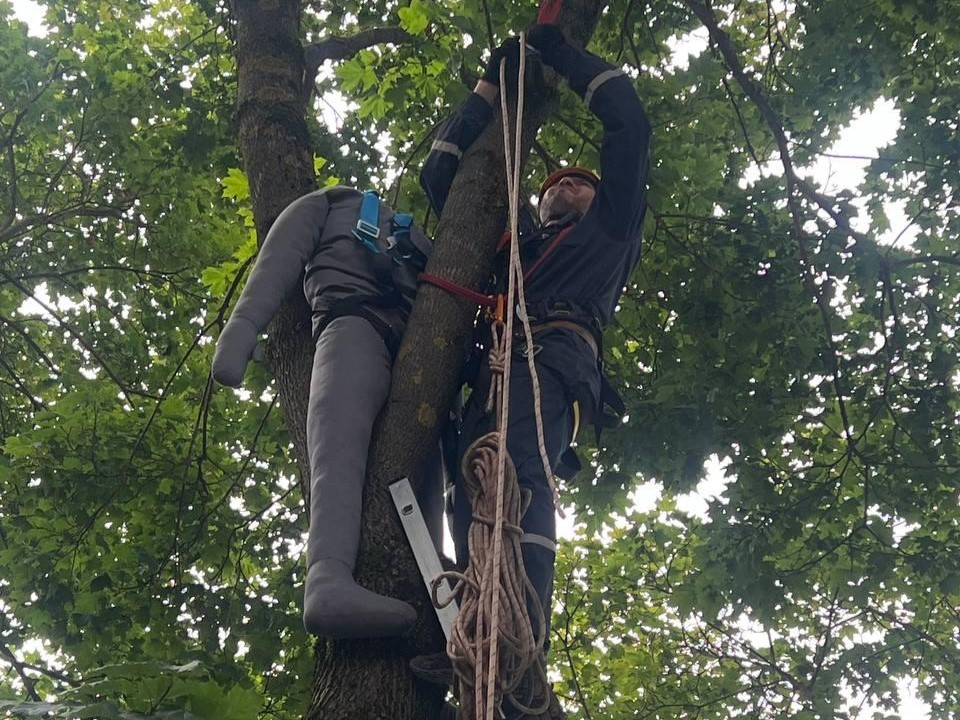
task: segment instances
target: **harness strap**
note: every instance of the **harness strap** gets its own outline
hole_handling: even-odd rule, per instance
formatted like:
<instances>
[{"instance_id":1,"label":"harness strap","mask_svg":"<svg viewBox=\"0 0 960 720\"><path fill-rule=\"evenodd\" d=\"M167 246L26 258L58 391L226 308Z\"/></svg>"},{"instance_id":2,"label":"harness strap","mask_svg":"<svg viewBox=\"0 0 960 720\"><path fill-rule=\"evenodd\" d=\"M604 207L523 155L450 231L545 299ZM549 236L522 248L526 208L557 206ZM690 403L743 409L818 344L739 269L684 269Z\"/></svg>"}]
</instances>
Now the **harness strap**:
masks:
<instances>
[{"instance_id":1,"label":"harness strap","mask_svg":"<svg viewBox=\"0 0 960 720\"><path fill-rule=\"evenodd\" d=\"M413 215L406 213L395 213L392 220L392 237L396 247L400 254L400 259L406 259L411 256L412 250L410 236L411 230L413 223Z\"/></svg>"},{"instance_id":2,"label":"harness strap","mask_svg":"<svg viewBox=\"0 0 960 720\"><path fill-rule=\"evenodd\" d=\"M531 267L527 269L524 275L524 281L528 280L536 269L539 268L548 257L559 245L566 236L573 230L576 225L570 225L559 232Z\"/></svg>"},{"instance_id":3,"label":"harness strap","mask_svg":"<svg viewBox=\"0 0 960 720\"><path fill-rule=\"evenodd\" d=\"M353 234L356 239L375 255L381 253L377 243L380 234L379 221L380 199L374 191L368 190L363 193L359 215Z\"/></svg>"},{"instance_id":4,"label":"harness strap","mask_svg":"<svg viewBox=\"0 0 960 720\"><path fill-rule=\"evenodd\" d=\"M454 295L463 298L488 309L494 309L497 305L499 296L480 293L438 276L424 272L418 275L418 281L433 285ZM532 275L552 253L576 226L573 214L560 221L570 223L559 231L533 265L524 272L523 280L528 281ZM501 237L497 245L497 254L505 249L512 239L512 234L508 229Z\"/></svg>"},{"instance_id":5,"label":"harness strap","mask_svg":"<svg viewBox=\"0 0 960 720\"><path fill-rule=\"evenodd\" d=\"M370 309L371 306L384 306L388 304L381 298L373 296L362 296L358 297L348 297L335 302L325 314L323 321L314 333L314 344L329 324L339 317L350 316L360 317L368 321L381 337L392 357L395 358L400 344L401 339L395 328Z\"/></svg>"},{"instance_id":6,"label":"harness strap","mask_svg":"<svg viewBox=\"0 0 960 720\"><path fill-rule=\"evenodd\" d=\"M496 296L488 295L475 291L438 276L427 273L419 273L418 280L442 289L456 296L470 301L485 308L493 308L497 305L497 300Z\"/></svg>"},{"instance_id":7,"label":"harness strap","mask_svg":"<svg viewBox=\"0 0 960 720\"><path fill-rule=\"evenodd\" d=\"M577 335L587 343L593 351L594 357L598 357L599 350L597 341L593 333L581 324L573 321L556 319L558 320L548 320L544 322L532 324L531 329L533 335L554 328L559 328L571 331Z\"/></svg>"}]
</instances>

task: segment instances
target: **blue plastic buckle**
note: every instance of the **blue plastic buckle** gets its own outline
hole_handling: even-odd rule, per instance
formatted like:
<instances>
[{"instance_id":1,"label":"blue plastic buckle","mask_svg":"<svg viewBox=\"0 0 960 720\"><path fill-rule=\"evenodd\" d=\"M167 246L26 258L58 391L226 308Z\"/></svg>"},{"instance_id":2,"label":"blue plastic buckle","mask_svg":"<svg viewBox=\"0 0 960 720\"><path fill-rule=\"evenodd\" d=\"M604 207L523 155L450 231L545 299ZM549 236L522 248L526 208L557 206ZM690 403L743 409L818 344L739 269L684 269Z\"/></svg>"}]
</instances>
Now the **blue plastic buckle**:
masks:
<instances>
[{"instance_id":1,"label":"blue plastic buckle","mask_svg":"<svg viewBox=\"0 0 960 720\"><path fill-rule=\"evenodd\" d=\"M352 235L374 253L380 253L375 241L379 238L380 231L378 227L361 219L357 223L356 227Z\"/></svg>"},{"instance_id":2,"label":"blue plastic buckle","mask_svg":"<svg viewBox=\"0 0 960 720\"><path fill-rule=\"evenodd\" d=\"M379 220L379 197L372 191L365 191L363 195L359 216L353 234L366 248L375 254L379 254L380 250L377 246L377 241L380 235Z\"/></svg>"}]
</instances>

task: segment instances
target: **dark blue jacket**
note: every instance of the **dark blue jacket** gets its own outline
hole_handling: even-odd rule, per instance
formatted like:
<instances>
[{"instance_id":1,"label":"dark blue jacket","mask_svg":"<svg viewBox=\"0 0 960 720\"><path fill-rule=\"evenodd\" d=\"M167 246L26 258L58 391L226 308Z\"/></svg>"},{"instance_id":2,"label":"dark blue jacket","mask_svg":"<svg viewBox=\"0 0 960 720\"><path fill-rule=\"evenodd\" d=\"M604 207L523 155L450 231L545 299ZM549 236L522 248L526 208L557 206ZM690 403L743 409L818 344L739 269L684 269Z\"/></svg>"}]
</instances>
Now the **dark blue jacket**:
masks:
<instances>
[{"instance_id":1,"label":"dark blue jacket","mask_svg":"<svg viewBox=\"0 0 960 720\"><path fill-rule=\"evenodd\" d=\"M575 306L588 312L600 329L610 321L624 288L639 259L642 227L646 209L646 183L649 165L650 124L629 77L595 55L566 46L564 62L556 67L602 123L603 135L600 156L600 181L593 203L585 215L524 283L528 307ZM475 141L492 117L492 107L481 97L473 93L442 126L421 171L421 184L438 215L442 210L463 153ZM537 336L542 349L537 360L565 375L573 396L582 399L587 390L595 403L600 389L597 363L586 343L567 331L549 332ZM525 269L535 263L554 235L554 231L532 227L521 233L521 254Z\"/></svg>"}]
</instances>

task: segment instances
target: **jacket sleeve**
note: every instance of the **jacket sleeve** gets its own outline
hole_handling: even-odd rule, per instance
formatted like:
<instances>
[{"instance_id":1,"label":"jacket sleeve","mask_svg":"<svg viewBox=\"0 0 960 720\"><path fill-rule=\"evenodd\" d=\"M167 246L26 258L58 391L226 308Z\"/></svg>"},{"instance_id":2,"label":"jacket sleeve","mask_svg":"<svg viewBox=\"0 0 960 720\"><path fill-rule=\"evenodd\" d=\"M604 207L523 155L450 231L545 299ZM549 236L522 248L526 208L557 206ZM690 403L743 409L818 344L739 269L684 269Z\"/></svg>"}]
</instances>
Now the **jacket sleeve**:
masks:
<instances>
[{"instance_id":1,"label":"jacket sleeve","mask_svg":"<svg viewBox=\"0 0 960 720\"><path fill-rule=\"evenodd\" d=\"M566 78L570 87L582 97L586 105L602 122L603 134L600 156L600 181L594 208L604 229L615 239L634 241L640 233L646 209L646 184L648 179L651 126L631 80L620 70L593 54L565 45L559 62L554 67Z\"/></svg>"},{"instance_id":2,"label":"jacket sleeve","mask_svg":"<svg viewBox=\"0 0 960 720\"><path fill-rule=\"evenodd\" d=\"M213 362L212 373L215 380L225 385L236 387L241 385L247 364L256 346L257 338L280 308L282 301L297 284L307 262L314 253L325 224L329 203L325 193L310 193L298 199L285 208L270 229L259 252L256 262L232 314L218 340Z\"/></svg>"},{"instance_id":3,"label":"jacket sleeve","mask_svg":"<svg viewBox=\"0 0 960 720\"><path fill-rule=\"evenodd\" d=\"M441 127L421 170L420 182L437 216L441 214L464 152L468 149L479 136L492 117L492 108L483 98L472 92L465 102L449 117L442 123Z\"/></svg>"}]
</instances>

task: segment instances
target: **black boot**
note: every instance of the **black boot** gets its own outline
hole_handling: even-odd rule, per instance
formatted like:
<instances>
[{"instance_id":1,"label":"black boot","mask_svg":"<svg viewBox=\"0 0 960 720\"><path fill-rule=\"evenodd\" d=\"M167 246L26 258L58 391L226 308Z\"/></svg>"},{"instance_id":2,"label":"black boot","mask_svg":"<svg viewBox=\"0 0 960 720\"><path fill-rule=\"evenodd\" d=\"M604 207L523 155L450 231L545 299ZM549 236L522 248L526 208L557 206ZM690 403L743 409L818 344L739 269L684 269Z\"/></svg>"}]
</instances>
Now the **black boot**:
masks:
<instances>
[{"instance_id":1,"label":"black boot","mask_svg":"<svg viewBox=\"0 0 960 720\"><path fill-rule=\"evenodd\" d=\"M445 652L417 656L411 659L409 665L412 672L416 677L427 682L452 687L454 683L454 674L451 660Z\"/></svg>"}]
</instances>

